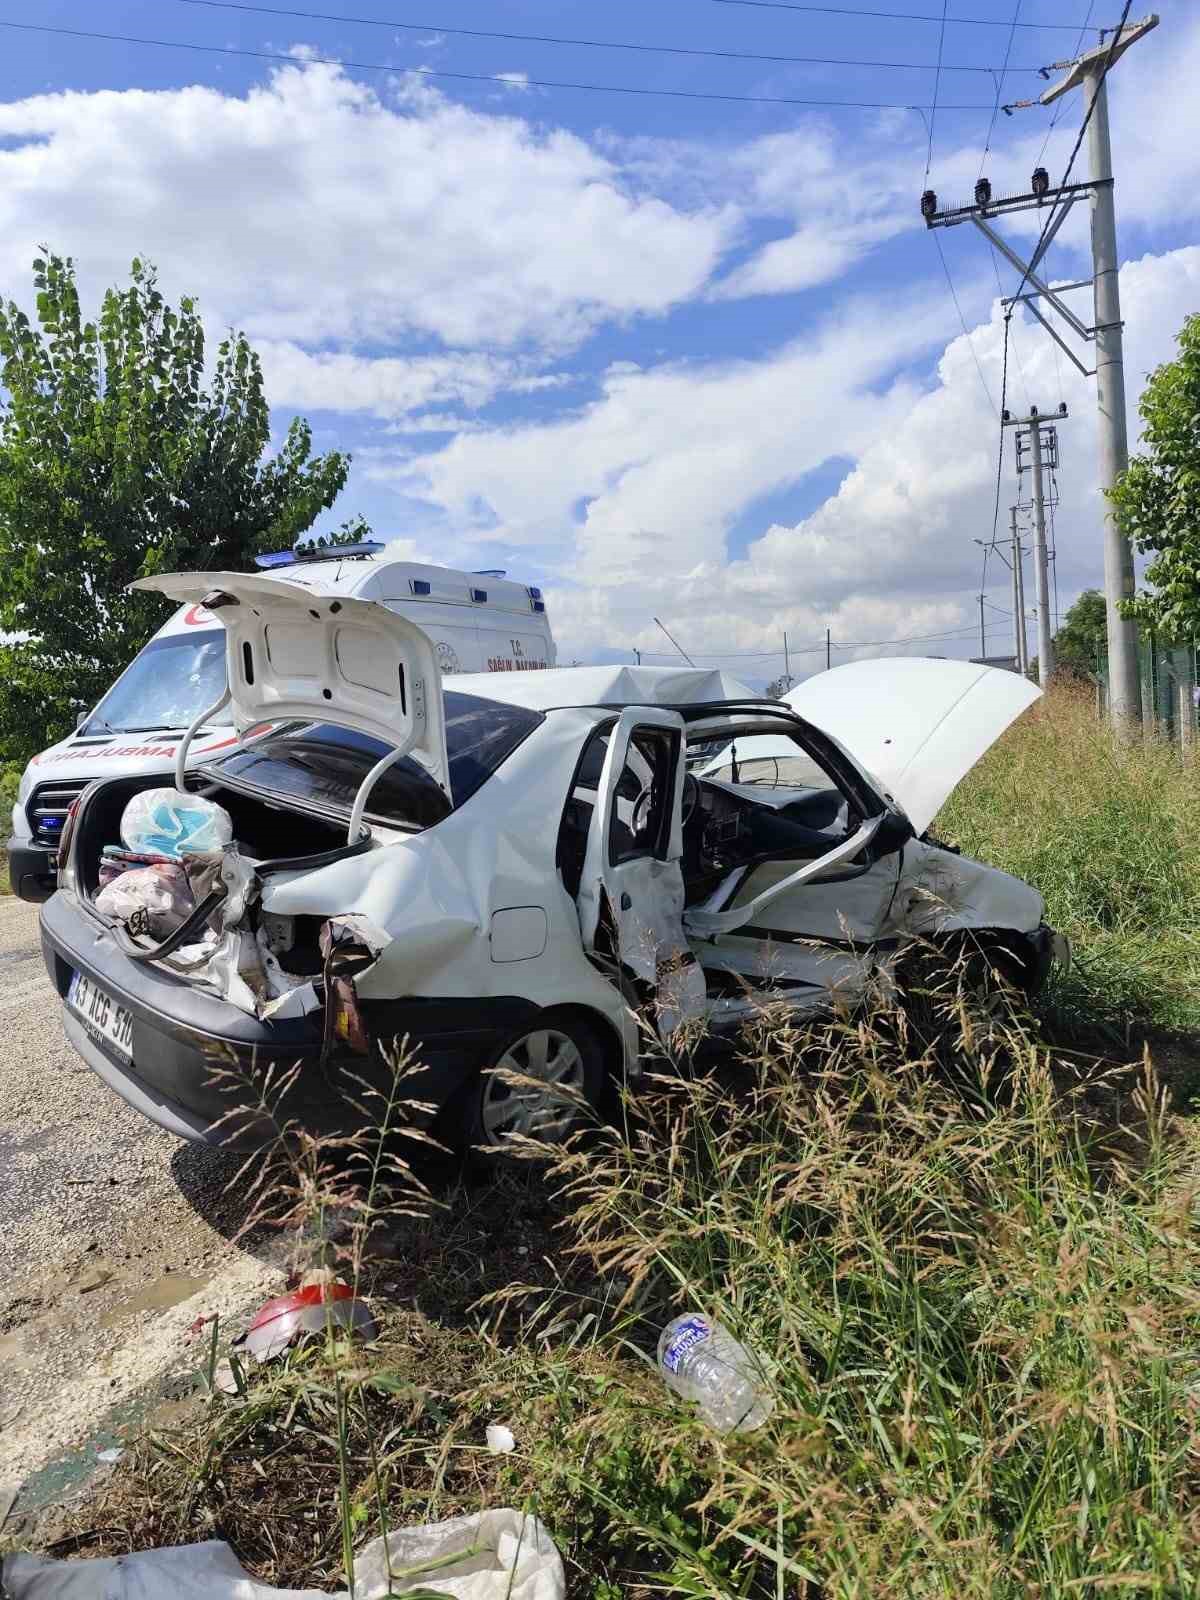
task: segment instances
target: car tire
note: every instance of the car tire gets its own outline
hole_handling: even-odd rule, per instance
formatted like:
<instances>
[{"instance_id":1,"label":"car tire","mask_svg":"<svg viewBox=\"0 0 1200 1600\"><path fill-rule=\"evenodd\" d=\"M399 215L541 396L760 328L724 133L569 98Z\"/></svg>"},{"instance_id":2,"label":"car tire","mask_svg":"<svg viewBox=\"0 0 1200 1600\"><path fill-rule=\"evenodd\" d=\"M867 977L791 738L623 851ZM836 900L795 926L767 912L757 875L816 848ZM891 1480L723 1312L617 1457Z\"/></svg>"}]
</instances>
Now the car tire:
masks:
<instances>
[{"instance_id":1,"label":"car tire","mask_svg":"<svg viewBox=\"0 0 1200 1600\"><path fill-rule=\"evenodd\" d=\"M466 1087L455 1122L456 1141L467 1149L503 1154L505 1145L515 1139L532 1139L550 1146L560 1145L580 1129L601 1120L607 1078L605 1054L599 1034L591 1024L576 1015L547 1013L509 1038ZM551 1088L544 1095L504 1079L505 1072L566 1086L570 1095L556 1095Z\"/></svg>"}]
</instances>

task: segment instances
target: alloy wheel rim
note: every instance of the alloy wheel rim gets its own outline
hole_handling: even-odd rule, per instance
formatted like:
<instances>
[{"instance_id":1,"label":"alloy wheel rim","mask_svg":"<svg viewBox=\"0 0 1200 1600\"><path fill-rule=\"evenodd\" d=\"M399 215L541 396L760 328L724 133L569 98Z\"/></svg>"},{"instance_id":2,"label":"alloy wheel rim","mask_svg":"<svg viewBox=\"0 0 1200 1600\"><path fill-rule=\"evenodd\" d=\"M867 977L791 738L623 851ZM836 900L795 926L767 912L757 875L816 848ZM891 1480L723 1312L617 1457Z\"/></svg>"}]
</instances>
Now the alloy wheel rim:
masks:
<instances>
[{"instance_id":1,"label":"alloy wheel rim","mask_svg":"<svg viewBox=\"0 0 1200 1600\"><path fill-rule=\"evenodd\" d=\"M552 1027L533 1030L514 1042L484 1078L481 1106L481 1123L487 1143L498 1144L514 1134L548 1143L562 1142L578 1114L574 1097L583 1092L585 1073L582 1053L572 1037ZM510 1073L526 1081L517 1083L504 1078Z\"/></svg>"}]
</instances>

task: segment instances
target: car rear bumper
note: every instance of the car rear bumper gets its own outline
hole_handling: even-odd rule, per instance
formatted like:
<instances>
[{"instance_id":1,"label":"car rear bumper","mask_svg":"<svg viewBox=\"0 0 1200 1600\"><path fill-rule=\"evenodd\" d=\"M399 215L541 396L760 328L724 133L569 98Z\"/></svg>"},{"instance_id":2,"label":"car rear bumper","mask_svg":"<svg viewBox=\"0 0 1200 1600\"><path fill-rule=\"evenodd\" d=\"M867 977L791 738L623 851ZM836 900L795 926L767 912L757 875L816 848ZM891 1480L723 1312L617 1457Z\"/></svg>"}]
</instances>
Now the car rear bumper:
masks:
<instances>
[{"instance_id":1,"label":"car rear bumper","mask_svg":"<svg viewBox=\"0 0 1200 1600\"><path fill-rule=\"evenodd\" d=\"M32 903L41 903L49 899L57 887L57 852L14 836L7 844L9 875L13 892L21 898Z\"/></svg>"},{"instance_id":2,"label":"car rear bumper","mask_svg":"<svg viewBox=\"0 0 1200 1600\"><path fill-rule=\"evenodd\" d=\"M181 1138L251 1149L271 1144L286 1122L312 1133L342 1134L363 1127L372 1102L364 1097L361 1079L384 1092L395 1082L386 1058L403 1052L415 1064L404 1080L403 1098L427 1107L392 1119L395 1125L429 1126L437 1112L505 1040L538 1012L536 1005L519 997L496 997L475 1001L411 998L385 1002L358 1002L373 1046L368 1057L337 1049L322 1063L323 1008L302 1017L263 1022L159 968L132 961L71 893L48 900L40 916L43 953L49 976L64 1003L63 1022L72 1046L105 1083L146 1118ZM79 971L132 1014L131 1062L93 1037L65 1003L72 973ZM295 1066L292 1084L272 1115L265 1108L272 1087Z\"/></svg>"}]
</instances>

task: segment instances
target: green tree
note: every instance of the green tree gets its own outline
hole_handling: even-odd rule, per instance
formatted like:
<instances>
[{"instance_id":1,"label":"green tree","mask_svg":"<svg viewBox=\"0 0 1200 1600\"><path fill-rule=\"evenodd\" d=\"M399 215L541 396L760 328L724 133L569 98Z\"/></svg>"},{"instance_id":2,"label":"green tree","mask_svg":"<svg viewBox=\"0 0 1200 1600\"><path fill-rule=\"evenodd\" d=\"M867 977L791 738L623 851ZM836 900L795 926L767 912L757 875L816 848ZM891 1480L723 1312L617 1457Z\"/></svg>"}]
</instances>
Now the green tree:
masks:
<instances>
[{"instance_id":1,"label":"green tree","mask_svg":"<svg viewBox=\"0 0 1200 1600\"><path fill-rule=\"evenodd\" d=\"M1098 659L1106 644L1106 612L1104 595L1094 588L1085 590L1067 612L1059 629L1054 636L1054 658L1057 671L1069 671L1081 676L1090 676L1095 673Z\"/></svg>"},{"instance_id":2,"label":"green tree","mask_svg":"<svg viewBox=\"0 0 1200 1600\"><path fill-rule=\"evenodd\" d=\"M129 287L109 289L94 323L82 315L73 260L49 255L35 261L36 323L14 302L0 302L0 634L10 636L0 647L0 758L19 759L69 730L78 708L92 704L169 614L161 597L125 593L133 579L175 569L245 568L256 552L291 545L335 499L346 481L350 457L338 452L314 457L309 424L294 418L279 449L269 456L269 412L258 358L243 334L231 333L220 345L206 385L204 332L194 299L183 298L176 310L164 300L152 266L134 259Z\"/></svg>"},{"instance_id":3,"label":"green tree","mask_svg":"<svg viewBox=\"0 0 1200 1600\"><path fill-rule=\"evenodd\" d=\"M1110 494L1121 526L1138 551L1153 555L1143 574L1149 587L1122 605L1123 613L1154 629L1166 640L1188 637L1200 629L1200 313L1188 316L1178 336L1179 355L1151 373L1138 406L1144 426L1145 452L1134 457Z\"/></svg>"},{"instance_id":4,"label":"green tree","mask_svg":"<svg viewBox=\"0 0 1200 1600\"><path fill-rule=\"evenodd\" d=\"M298 541L295 548L298 552L310 552L322 548L332 548L372 540L374 536L371 526L361 514L356 514L352 517L345 519L337 528L326 534Z\"/></svg>"}]
</instances>

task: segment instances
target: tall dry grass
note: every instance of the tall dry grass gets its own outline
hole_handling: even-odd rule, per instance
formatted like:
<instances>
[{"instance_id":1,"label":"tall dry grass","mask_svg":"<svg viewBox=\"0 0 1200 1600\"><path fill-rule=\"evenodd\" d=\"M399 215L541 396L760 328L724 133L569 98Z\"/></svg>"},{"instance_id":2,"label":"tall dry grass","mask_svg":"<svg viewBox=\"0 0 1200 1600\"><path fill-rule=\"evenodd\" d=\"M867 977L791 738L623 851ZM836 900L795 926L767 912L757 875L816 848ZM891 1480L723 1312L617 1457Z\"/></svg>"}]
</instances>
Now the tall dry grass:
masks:
<instances>
[{"instance_id":1,"label":"tall dry grass","mask_svg":"<svg viewBox=\"0 0 1200 1600\"><path fill-rule=\"evenodd\" d=\"M1031 881L1046 896L1049 920L1071 937L1078 959L1075 972L1051 994L1070 1019L1124 1024L1132 1018L1190 1030L1200 1024L1200 768L1183 763L1178 747L1154 736L1126 744L1096 717L1093 692L1087 686L1059 685L1020 718L961 785L936 822L934 832L976 856Z\"/></svg>"},{"instance_id":2,"label":"tall dry grass","mask_svg":"<svg viewBox=\"0 0 1200 1600\"><path fill-rule=\"evenodd\" d=\"M578 1350L512 1355L512 1391L543 1516L572 1539L592 1577L672 1594L890 1597L1065 1597L1127 1587L1158 1596L1200 1593L1200 1240L1195 1229L1195 1138L1176 1134L1149 1070L1131 1093L1138 1125L1119 1134L1095 1114L1096 1086L1067 1083L1013 1014L977 1011L951 984L934 1002L942 1026L922 1045L903 1018L885 1008L812 1034L771 1016L734 1068L656 1082L635 1126L561 1162L573 1248L608 1279L628 1280L624 1320L611 1318L591 1344L620 1363L596 1370ZM776 1407L769 1423L749 1437L721 1439L687 1413L640 1362L665 1319L682 1308L699 1308L722 1319L766 1358ZM560 1341L592 1313L565 1293L545 1305Z\"/></svg>"}]
</instances>

